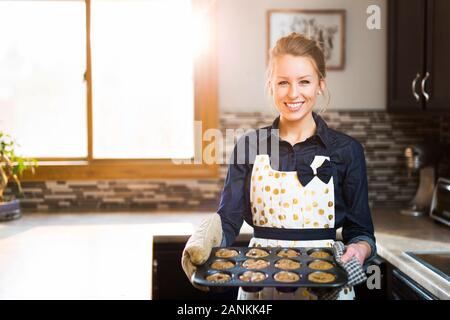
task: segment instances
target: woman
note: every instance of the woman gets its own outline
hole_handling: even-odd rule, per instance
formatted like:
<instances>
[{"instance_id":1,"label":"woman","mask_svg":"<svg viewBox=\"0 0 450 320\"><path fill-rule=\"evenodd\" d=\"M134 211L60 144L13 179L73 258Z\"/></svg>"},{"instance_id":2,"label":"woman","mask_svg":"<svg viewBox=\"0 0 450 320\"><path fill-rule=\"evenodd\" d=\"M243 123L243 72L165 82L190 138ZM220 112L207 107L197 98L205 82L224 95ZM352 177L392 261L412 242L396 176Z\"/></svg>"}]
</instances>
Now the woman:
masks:
<instances>
[{"instance_id":1,"label":"woman","mask_svg":"<svg viewBox=\"0 0 450 320\"><path fill-rule=\"evenodd\" d=\"M248 246L275 247L331 247L336 237L336 229L342 227L342 236L347 248L342 260L346 262L355 256L361 264L375 256L376 250L373 226L368 203L368 191L364 152L360 143L351 137L329 128L321 117L313 111L318 96L323 95L326 88L326 69L324 55L317 43L299 34L294 33L279 40L271 51L268 69L268 89L279 114L271 126L255 131L257 144L252 143L251 135L244 135L235 146L217 214L205 221L187 243L183 256L183 268L189 277L196 268L190 263L201 264L208 258L212 246L231 246L238 234L244 220L254 228L254 236ZM239 299L275 299L289 297L273 288L265 288L256 294L239 290ZM318 299L312 290L300 288L292 295L295 299ZM340 292L339 299L353 299L355 293L351 289Z\"/></svg>"}]
</instances>

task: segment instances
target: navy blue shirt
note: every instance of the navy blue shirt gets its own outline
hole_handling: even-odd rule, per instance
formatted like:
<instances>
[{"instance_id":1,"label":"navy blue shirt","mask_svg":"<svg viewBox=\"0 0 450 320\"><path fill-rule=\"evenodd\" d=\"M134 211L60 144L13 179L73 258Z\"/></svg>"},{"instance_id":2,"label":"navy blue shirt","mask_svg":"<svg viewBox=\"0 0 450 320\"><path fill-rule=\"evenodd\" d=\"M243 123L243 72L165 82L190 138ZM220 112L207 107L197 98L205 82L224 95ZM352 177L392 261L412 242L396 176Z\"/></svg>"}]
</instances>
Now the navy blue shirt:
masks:
<instances>
[{"instance_id":1,"label":"navy blue shirt","mask_svg":"<svg viewBox=\"0 0 450 320\"><path fill-rule=\"evenodd\" d=\"M279 126L279 117L275 119L272 125L253 131L242 136L235 145L231 158L224 187L222 191L218 213L221 218L224 239L222 244L229 246L233 244L239 232L244 220L253 227L250 197L250 185L254 159L257 154L269 154L272 168L281 171L297 171L299 164L311 164L315 155L322 155L329 156L333 169L333 176L335 196L335 229L342 227L342 237L345 244L355 243L362 240L368 242L372 250L371 255L366 261L370 261L376 254L374 231L368 200L368 188L365 159L363 146L355 139L345 134L329 128L325 122L320 116L313 112L313 117L317 128L315 134L304 141L293 145L279 138L278 132ZM277 148L273 148L275 142Z\"/></svg>"}]
</instances>

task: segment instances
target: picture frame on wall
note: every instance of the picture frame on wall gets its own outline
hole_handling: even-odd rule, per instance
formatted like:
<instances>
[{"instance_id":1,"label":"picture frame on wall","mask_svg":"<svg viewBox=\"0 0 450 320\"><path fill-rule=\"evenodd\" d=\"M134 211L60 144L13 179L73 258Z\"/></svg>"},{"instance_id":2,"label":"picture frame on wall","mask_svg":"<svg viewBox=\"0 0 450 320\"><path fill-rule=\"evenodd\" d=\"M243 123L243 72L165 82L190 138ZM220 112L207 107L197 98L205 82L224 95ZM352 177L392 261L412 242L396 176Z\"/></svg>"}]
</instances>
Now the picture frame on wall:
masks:
<instances>
[{"instance_id":1,"label":"picture frame on wall","mask_svg":"<svg viewBox=\"0 0 450 320\"><path fill-rule=\"evenodd\" d=\"M267 59L270 50L276 43L278 39L293 32L301 33L317 41L323 49L327 66L327 70L343 70L345 67L345 44L346 22L346 11L342 9L328 10L277 9L267 10L266 22L267 32Z\"/></svg>"}]
</instances>

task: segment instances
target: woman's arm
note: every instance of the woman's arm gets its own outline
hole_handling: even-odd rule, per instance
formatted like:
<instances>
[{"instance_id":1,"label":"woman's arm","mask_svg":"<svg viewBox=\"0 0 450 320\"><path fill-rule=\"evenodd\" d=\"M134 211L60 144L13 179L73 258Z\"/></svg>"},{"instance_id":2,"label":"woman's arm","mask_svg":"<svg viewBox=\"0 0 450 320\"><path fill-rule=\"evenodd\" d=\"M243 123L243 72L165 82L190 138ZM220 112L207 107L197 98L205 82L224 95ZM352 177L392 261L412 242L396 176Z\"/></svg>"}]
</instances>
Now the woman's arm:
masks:
<instances>
[{"instance_id":1,"label":"woman's arm","mask_svg":"<svg viewBox=\"0 0 450 320\"><path fill-rule=\"evenodd\" d=\"M234 148L231 156L226 179L221 195L219 207L217 212L220 216L222 224L223 236L221 246L229 246L233 244L239 232L244 220L245 213L251 214L250 211L249 197L246 183L249 173L251 175L249 161L249 151L248 146L245 142L245 135L239 139Z\"/></svg>"},{"instance_id":2,"label":"woman's arm","mask_svg":"<svg viewBox=\"0 0 450 320\"><path fill-rule=\"evenodd\" d=\"M342 234L344 241L348 246L346 253L343 257L344 261L348 260L355 255L360 262L369 261L375 257L376 253L376 242L371 214L368 201L368 185L364 150L361 144L354 139L350 144L350 149L347 169L343 183L343 193L347 208L343 226Z\"/></svg>"}]
</instances>

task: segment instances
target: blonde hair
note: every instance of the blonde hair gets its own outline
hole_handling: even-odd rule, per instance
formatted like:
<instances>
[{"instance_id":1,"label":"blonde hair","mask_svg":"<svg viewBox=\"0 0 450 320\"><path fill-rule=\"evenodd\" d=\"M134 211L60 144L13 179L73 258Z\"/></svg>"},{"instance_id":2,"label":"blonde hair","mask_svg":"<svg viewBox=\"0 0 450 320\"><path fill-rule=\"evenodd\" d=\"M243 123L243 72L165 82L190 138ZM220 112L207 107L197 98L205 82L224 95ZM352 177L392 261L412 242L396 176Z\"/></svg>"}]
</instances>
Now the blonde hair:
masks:
<instances>
[{"instance_id":1,"label":"blonde hair","mask_svg":"<svg viewBox=\"0 0 450 320\"><path fill-rule=\"evenodd\" d=\"M269 56L269 60L266 73L267 80L266 83L266 88L269 88L270 80L272 78L274 66L276 58L285 55L291 55L297 57L306 57L311 59L320 81L325 81L326 73L326 65L323 51L319 43L301 34L293 32L287 36L280 38L276 43L274 47L270 49ZM331 99L330 93L327 87L327 103L325 107L323 107L319 113L324 113L329 104Z\"/></svg>"}]
</instances>

